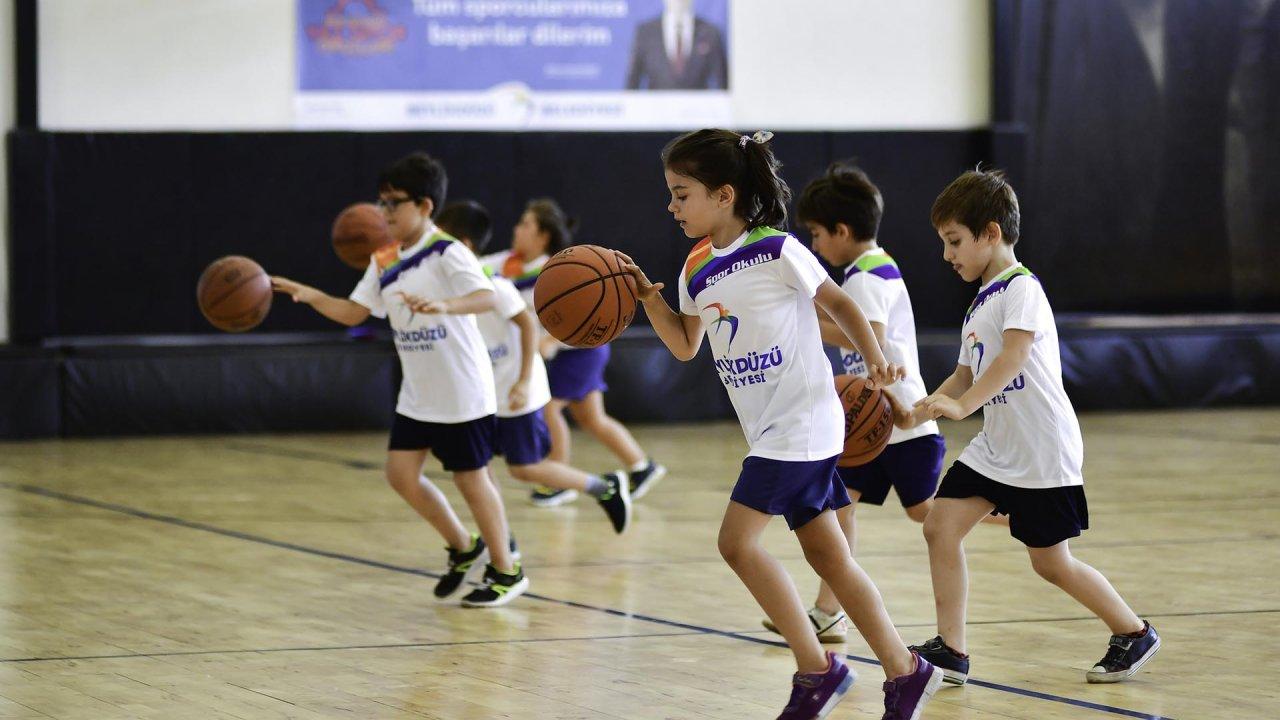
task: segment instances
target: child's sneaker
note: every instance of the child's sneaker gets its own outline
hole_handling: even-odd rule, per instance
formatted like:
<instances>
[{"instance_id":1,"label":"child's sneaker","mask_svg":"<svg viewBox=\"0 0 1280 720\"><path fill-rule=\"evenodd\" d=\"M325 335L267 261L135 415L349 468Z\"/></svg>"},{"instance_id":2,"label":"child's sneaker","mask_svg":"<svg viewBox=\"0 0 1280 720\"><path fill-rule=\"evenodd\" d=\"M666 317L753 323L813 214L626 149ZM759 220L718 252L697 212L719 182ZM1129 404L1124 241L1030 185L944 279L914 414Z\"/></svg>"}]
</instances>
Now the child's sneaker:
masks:
<instances>
[{"instance_id":1,"label":"child's sneaker","mask_svg":"<svg viewBox=\"0 0 1280 720\"><path fill-rule=\"evenodd\" d=\"M628 483L620 473L612 472L603 475L602 479L608 486L604 494L600 495L596 499L609 518L616 533L622 534L627 528L631 520L632 510L631 498Z\"/></svg>"},{"instance_id":2,"label":"child's sneaker","mask_svg":"<svg viewBox=\"0 0 1280 720\"><path fill-rule=\"evenodd\" d=\"M507 604L525 592L529 586L529 580L525 576L519 563L516 563L511 574L501 573L491 565L486 566L482 587L472 591L462 599L461 604L466 607L499 607Z\"/></svg>"},{"instance_id":3,"label":"child's sneaker","mask_svg":"<svg viewBox=\"0 0 1280 720\"><path fill-rule=\"evenodd\" d=\"M629 472L630 493L632 500L638 500L642 498L665 476L667 469L650 458L646 467L642 470Z\"/></svg>"},{"instance_id":4,"label":"child's sneaker","mask_svg":"<svg viewBox=\"0 0 1280 720\"><path fill-rule=\"evenodd\" d=\"M856 675L833 653L827 652L828 669L823 673L794 674L791 698L777 720L818 720L826 716L843 698L856 679Z\"/></svg>"},{"instance_id":5,"label":"child's sneaker","mask_svg":"<svg viewBox=\"0 0 1280 720\"><path fill-rule=\"evenodd\" d=\"M913 672L885 682L883 686L885 694L885 712L881 720L918 720L926 704L941 685L944 677L940 668L935 667L917 653L912 652L917 664Z\"/></svg>"},{"instance_id":6,"label":"child's sneaker","mask_svg":"<svg viewBox=\"0 0 1280 720\"><path fill-rule=\"evenodd\" d=\"M1115 683L1131 676L1157 652L1161 645L1161 639L1149 622L1144 621L1144 630L1139 636L1121 635L1112 635L1106 655L1085 675L1088 683Z\"/></svg>"},{"instance_id":7,"label":"child's sneaker","mask_svg":"<svg viewBox=\"0 0 1280 720\"><path fill-rule=\"evenodd\" d=\"M462 551L451 548L446 548L448 555L448 568L444 575L438 581L433 591L435 598L439 601L446 601L455 597L464 586L468 576L476 568L483 566L488 560L488 550L482 538L477 535L472 534L472 543L469 549Z\"/></svg>"},{"instance_id":8,"label":"child's sneaker","mask_svg":"<svg viewBox=\"0 0 1280 720\"><path fill-rule=\"evenodd\" d=\"M553 507L574 501L578 496L577 490L571 489L557 489L539 485L535 487L531 493L530 500L533 505L539 507Z\"/></svg>"},{"instance_id":9,"label":"child's sneaker","mask_svg":"<svg viewBox=\"0 0 1280 720\"><path fill-rule=\"evenodd\" d=\"M839 611L833 615L829 615L815 606L808 611L808 616L819 641L823 643L838 643L845 641L848 630L848 624L845 612ZM772 632L780 634L778 629L770 619L766 618L761 622L765 628Z\"/></svg>"},{"instance_id":10,"label":"child's sneaker","mask_svg":"<svg viewBox=\"0 0 1280 720\"><path fill-rule=\"evenodd\" d=\"M958 652L948 646L939 635L921 645L913 645L908 648L942 671L946 683L956 685L963 685L967 681L970 665L969 655Z\"/></svg>"}]
</instances>

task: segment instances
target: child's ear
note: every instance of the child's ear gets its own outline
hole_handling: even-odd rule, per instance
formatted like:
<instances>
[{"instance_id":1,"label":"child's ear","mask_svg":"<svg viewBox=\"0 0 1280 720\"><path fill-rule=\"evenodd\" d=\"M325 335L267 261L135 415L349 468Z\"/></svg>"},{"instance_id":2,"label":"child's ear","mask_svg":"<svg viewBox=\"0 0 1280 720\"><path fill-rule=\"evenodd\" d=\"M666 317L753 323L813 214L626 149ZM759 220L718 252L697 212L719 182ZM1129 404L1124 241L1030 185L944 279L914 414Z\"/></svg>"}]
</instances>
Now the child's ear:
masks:
<instances>
[{"instance_id":1,"label":"child's ear","mask_svg":"<svg viewBox=\"0 0 1280 720\"><path fill-rule=\"evenodd\" d=\"M999 224L993 221L989 221L983 231L983 234L987 236L996 244L997 244L1003 241L1003 234L1002 229Z\"/></svg>"},{"instance_id":2,"label":"child's ear","mask_svg":"<svg viewBox=\"0 0 1280 720\"><path fill-rule=\"evenodd\" d=\"M837 223L833 229L833 234L836 239L848 242L855 240L855 237L852 230L848 224L844 223Z\"/></svg>"},{"instance_id":3,"label":"child's ear","mask_svg":"<svg viewBox=\"0 0 1280 720\"><path fill-rule=\"evenodd\" d=\"M725 184L715 191L714 195L718 205L731 207L735 204L736 198L736 189L730 184Z\"/></svg>"}]
</instances>

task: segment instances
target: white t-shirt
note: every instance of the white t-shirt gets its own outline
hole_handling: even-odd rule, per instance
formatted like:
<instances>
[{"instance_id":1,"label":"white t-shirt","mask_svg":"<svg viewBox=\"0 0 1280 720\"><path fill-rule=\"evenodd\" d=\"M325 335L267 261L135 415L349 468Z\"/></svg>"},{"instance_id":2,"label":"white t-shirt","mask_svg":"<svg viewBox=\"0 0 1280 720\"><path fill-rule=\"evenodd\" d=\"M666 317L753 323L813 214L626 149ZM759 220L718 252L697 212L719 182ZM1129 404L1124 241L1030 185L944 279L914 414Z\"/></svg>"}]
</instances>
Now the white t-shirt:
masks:
<instances>
[{"instance_id":1,"label":"white t-shirt","mask_svg":"<svg viewBox=\"0 0 1280 720\"><path fill-rule=\"evenodd\" d=\"M828 276L813 254L790 234L762 226L742 235L726 248L716 250L706 238L693 248L678 283L681 313L702 317L718 373L736 411L753 456L784 461L810 461L830 458L842 453L844 424L842 407L835 391L830 362L823 351L813 298Z\"/></svg>"},{"instance_id":2,"label":"white t-shirt","mask_svg":"<svg viewBox=\"0 0 1280 720\"><path fill-rule=\"evenodd\" d=\"M496 406L493 371L474 315L414 313L403 299L404 292L430 301L455 298L480 290L494 290L477 260L467 248L429 223L420 241L405 250L394 244L377 251L364 276L350 295L350 299L368 308L373 316L389 318L401 364L403 378L395 412L423 422L460 423L495 414Z\"/></svg>"},{"instance_id":3,"label":"white t-shirt","mask_svg":"<svg viewBox=\"0 0 1280 720\"><path fill-rule=\"evenodd\" d=\"M1043 489L1082 484L1083 443L1078 422L1062 383L1059 345L1053 313L1038 278L1019 263L982 287L965 315L958 364L970 366L976 383L1003 349L1003 331L1013 329L1032 331L1035 337L1027 362L1015 378L983 407L984 427L960 455L959 461L992 480L1020 488Z\"/></svg>"},{"instance_id":4,"label":"white t-shirt","mask_svg":"<svg viewBox=\"0 0 1280 720\"><path fill-rule=\"evenodd\" d=\"M906 369L906 377L892 386L895 397L908 408L927 394L920 372L913 308L901 272L893 259L881 248L874 248L862 254L846 269L842 289L856 302L868 321L882 324L885 328L885 346L882 350L887 360ZM908 430L893 427L889 443L894 444L918 437L940 433L937 423L932 420ZM840 347L843 372L863 377L868 375L866 360L853 348Z\"/></svg>"},{"instance_id":5,"label":"white t-shirt","mask_svg":"<svg viewBox=\"0 0 1280 720\"><path fill-rule=\"evenodd\" d=\"M533 309L533 289L540 272L550 256L545 254L521 264L519 273L508 274L509 269L507 263L512 254L512 250L507 250L486 255L480 258L480 262L496 276L504 277L511 281L524 297L527 305Z\"/></svg>"},{"instance_id":6,"label":"white t-shirt","mask_svg":"<svg viewBox=\"0 0 1280 720\"><path fill-rule=\"evenodd\" d=\"M535 350L533 354L532 370L528 388L528 397L525 406L512 410L507 399L511 389L519 379L521 366L521 339L519 327L511 320L525 310L526 304L521 294L509 280L494 275L491 279L496 293L496 305L494 310L476 316L476 320L487 347L489 357L492 363L497 397L497 416L507 418L525 415L545 406L551 399L545 366L541 357Z\"/></svg>"}]
</instances>

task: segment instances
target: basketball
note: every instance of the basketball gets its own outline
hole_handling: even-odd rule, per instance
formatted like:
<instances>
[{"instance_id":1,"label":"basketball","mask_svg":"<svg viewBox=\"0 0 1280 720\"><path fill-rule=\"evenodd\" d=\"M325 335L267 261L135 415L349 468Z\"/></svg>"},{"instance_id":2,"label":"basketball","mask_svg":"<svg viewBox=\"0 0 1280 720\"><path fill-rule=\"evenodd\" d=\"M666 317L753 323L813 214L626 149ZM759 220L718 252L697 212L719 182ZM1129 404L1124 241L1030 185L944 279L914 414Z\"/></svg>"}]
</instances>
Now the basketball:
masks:
<instances>
[{"instance_id":1,"label":"basketball","mask_svg":"<svg viewBox=\"0 0 1280 720\"><path fill-rule=\"evenodd\" d=\"M613 340L629 325L634 317L637 299L634 277L625 271L613 250L593 245L576 245L562 250L547 261L537 279L534 290L534 303L539 320L551 335L570 346L581 348L597 347Z\"/></svg>"},{"instance_id":2,"label":"basketball","mask_svg":"<svg viewBox=\"0 0 1280 720\"><path fill-rule=\"evenodd\" d=\"M363 270L367 268L371 255L379 248L393 242L385 216L376 206L370 203L359 203L347 207L336 217L332 229L332 245L339 259L345 264L353 268Z\"/></svg>"},{"instance_id":3,"label":"basketball","mask_svg":"<svg viewBox=\"0 0 1280 720\"><path fill-rule=\"evenodd\" d=\"M894 425L892 409L887 398L881 388L869 379L849 374L843 374L835 377L835 387L841 401L845 415L844 450L837 463L841 467L854 467L864 465L875 459L887 445Z\"/></svg>"},{"instance_id":4,"label":"basketball","mask_svg":"<svg viewBox=\"0 0 1280 720\"><path fill-rule=\"evenodd\" d=\"M242 332L257 326L266 316L272 303L272 286L270 278L261 266L252 259L242 256L227 256L214 261L202 272L197 285L197 299L201 312L210 323L219 329L230 332Z\"/></svg>"}]
</instances>

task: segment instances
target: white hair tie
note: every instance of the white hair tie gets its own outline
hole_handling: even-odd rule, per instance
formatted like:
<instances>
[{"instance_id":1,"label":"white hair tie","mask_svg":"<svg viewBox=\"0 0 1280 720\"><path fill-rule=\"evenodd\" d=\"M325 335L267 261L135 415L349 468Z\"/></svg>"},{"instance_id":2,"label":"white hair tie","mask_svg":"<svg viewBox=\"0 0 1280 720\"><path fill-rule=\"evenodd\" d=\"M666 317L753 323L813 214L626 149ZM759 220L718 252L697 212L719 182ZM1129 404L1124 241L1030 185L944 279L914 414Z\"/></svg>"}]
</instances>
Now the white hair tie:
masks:
<instances>
[{"instance_id":1,"label":"white hair tie","mask_svg":"<svg viewBox=\"0 0 1280 720\"><path fill-rule=\"evenodd\" d=\"M762 145L770 141L775 134L770 131L760 130L749 136L745 135L740 136L739 143L739 148L745 150L748 140Z\"/></svg>"}]
</instances>

